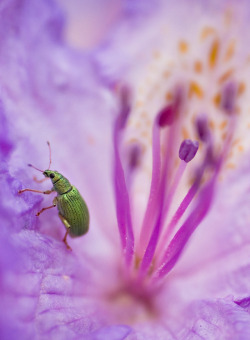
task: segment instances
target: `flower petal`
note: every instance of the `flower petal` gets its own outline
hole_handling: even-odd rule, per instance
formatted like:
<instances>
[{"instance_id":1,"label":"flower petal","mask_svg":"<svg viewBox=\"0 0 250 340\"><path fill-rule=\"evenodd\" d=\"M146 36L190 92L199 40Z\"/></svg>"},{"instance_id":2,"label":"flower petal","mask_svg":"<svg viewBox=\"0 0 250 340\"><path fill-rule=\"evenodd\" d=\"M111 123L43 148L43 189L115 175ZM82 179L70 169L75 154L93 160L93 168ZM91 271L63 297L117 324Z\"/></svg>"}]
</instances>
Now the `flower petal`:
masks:
<instances>
[{"instance_id":1,"label":"flower petal","mask_svg":"<svg viewBox=\"0 0 250 340\"><path fill-rule=\"evenodd\" d=\"M123 325L117 325L115 326L107 326L100 329L91 334L88 340L106 340L104 339L111 340L120 340L127 339L128 334L132 331L131 330L130 327Z\"/></svg>"},{"instance_id":2,"label":"flower petal","mask_svg":"<svg viewBox=\"0 0 250 340\"><path fill-rule=\"evenodd\" d=\"M249 157L246 157L239 168L224 181L218 185L217 194L212 207L207 217L202 223L185 251L185 255L176 266L174 275L171 281L171 286L178 291L178 294L183 291L183 299L203 298L204 294L210 298L232 296L234 300L238 301L249 297L250 281L250 264L249 257L250 245L249 228L250 214L249 210L250 192L249 174L250 168Z\"/></svg>"},{"instance_id":3,"label":"flower petal","mask_svg":"<svg viewBox=\"0 0 250 340\"><path fill-rule=\"evenodd\" d=\"M188 314L193 314L194 316L193 323L190 319L190 330L181 336L180 339L205 339L209 340L220 339L248 339L250 335L250 315L237 306L232 302L224 300L206 301L205 300L193 304L189 309Z\"/></svg>"},{"instance_id":4,"label":"flower petal","mask_svg":"<svg viewBox=\"0 0 250 340\"><path fill-rule=\"evenodd\" d=\"M92 275L96 264L82 258L78 258L73 254L67 254L63 244L59 244L54 240L50 240L32 231L23 231L12 237L1 250L1 256L6 260L1 261L1 272L5 275L1 276L1 300L4 307L4 314L0 314L1 331L8 336L5 338L12 338L11 334L22 334L22 338L35 338L36 334L40 334L41 338L52 339L56 337L63 339L87 336L99 328L105 325L105 320L108 314L103 309L102 302L97 298L103 288L95 286L94 282L100 282L104 274L99 269L96 279ZM117 334L124 334L130 328L124 327ZM104 273L108 274L106 265ZM11 257L5 257L11 252ZM100 268L104 267L100 263ZM116 334L114 330L114 339ZM103 290L105 285L104 281Z\"/></svg>"},{"instance_id":5,"label":"flower petal","mask_svg":"<svg viewBox=\"0 0 250 340\"><path fill-rule=\"evenodd\" d=\"M48 189L49 182L39 185L33 182L32 178L36 171L26 168L26 163L31 163L44 170L48 163L48 152L46 144L47 139L51 142L52 152L52 165L66 176L81 192L89 207L92 223L98 224L101 228L90 229L92 233L111 235L114 246L119 243L118 235L110 231L115 217L112 187L108 185L110 181L112 149L111 144L111 127L117 107L116 100L107 85L100 79L93 61L85 54L69 48L62 43L63 16L55 5L48 1L37 4L30 2L23 2L19 5L14 1L6 1L0 13L3 17L1 29L6 33L2 34L0 59L4 66L0 72L2 91L1 98L6 115L11 137L15 142L15 150L10 160L10 171L12 176L23 183L23 187ZM34 204L38 203L38 195L25 194L19 198L19 208L23 201L30 202L26 210L31 208L31 195L35 199ZM47 225L51 212L46 212L41 218L46 232L55 236L54 232ZM7 134L4 140L6 151L8 147ZM15 52L10 46L15 46Z\"/></svg>"}]
</instances>

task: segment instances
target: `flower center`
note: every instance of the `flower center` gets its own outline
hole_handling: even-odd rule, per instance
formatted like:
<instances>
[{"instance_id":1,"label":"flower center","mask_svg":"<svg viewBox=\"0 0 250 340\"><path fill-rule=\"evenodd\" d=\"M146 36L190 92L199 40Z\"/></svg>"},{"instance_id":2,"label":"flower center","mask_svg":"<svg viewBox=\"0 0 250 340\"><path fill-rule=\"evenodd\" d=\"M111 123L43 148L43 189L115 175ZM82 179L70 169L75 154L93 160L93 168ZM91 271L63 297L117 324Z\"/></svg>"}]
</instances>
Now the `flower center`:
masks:
<instances>
[{"instance_id":1,"label":"flower center","mask_svg":"<svg viewBox=\"0 0 250 340\"><path fill-rule=\"evenodd\" d=\"M116 291L109 294L108 297L106 294L106 300L108 304L111 304L114 317L116 322L119 320L119 323L127 323L131 325L136 324L140 322L148 321L158 319L159 315L159 309L157 305L157 295L155 295L155 292L147 292L141 289L136 289L137 285L129 285L131 286L126 286Z\"/></svg>"}]
</instances>

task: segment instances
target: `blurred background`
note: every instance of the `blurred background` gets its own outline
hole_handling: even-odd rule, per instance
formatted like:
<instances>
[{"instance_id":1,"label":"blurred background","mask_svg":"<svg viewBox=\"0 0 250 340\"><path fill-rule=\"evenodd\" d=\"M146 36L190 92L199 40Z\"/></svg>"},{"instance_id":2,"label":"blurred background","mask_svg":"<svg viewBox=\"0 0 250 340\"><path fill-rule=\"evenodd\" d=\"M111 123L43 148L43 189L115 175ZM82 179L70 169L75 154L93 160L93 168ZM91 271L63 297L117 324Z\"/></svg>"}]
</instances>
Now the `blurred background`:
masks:
<instances>
[{"instance_id":1,"label":"blurred background","mask_svg":"<svg viewBox=\"0 0 250 340\"><path fill-rule=\"evenodd\" d=\"M112 28L113 25L121 14L122 4L122 0L70 0L72 1L64 0L55 0L57 2L65 13L66 22L64 35L66 39L71 46L82 49L89 49L93 48L99 44Z\"/></svg>"}]
</instances>

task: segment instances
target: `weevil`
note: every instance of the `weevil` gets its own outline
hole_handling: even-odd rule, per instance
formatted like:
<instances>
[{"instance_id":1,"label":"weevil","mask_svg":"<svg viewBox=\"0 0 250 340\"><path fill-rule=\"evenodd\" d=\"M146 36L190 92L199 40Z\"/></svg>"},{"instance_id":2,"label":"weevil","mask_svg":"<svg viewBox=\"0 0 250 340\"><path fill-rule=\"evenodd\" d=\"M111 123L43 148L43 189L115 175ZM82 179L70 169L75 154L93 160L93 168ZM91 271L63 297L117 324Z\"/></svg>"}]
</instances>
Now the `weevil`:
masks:
<instances>
[{"instance_id":1,"label":"weevil","mask_svg":"<svg viewBox=\"0 0 250 340\"><path fill-rule=\"evenodd\" d=\"M66 229L66 232L63 241L68 249L71 250L71 248L67 242L67 236L76 237L83 235L87 233L89 228L89 213L88 208L84 200L75 186L71 185L68 179L66 178L60 173L58 171L50 170L51 162L51 152L50 143L48 142L50 156L49 157L49 166L47 170L43 171L37 168L30 164L27 165L43 173L45 177L44 180L50 178L53 185L51 190L42 191L31 189L23 189L18 191L19 195L20 194L27 191L44 194L50 194L56 191L57 195L53 200L53 204L51 206L43 208L35 215L38 216L46 210L57 206L59 218L60 218ZM42 180L36 182L42 182Z\"/></svg>"}]
</instances>

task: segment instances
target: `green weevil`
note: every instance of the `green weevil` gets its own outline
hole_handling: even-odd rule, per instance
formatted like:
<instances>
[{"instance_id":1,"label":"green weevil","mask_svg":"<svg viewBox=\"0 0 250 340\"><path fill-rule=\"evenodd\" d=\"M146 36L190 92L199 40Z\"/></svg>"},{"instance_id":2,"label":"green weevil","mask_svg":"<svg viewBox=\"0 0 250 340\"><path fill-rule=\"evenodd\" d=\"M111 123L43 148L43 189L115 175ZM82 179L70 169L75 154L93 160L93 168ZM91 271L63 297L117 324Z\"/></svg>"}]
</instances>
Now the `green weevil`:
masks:
<instances>
[{"instance_id":1,"label":"green weevil","mask_svg":"<svg viewBox=\"0 0 250 340\"><path fill-rule=\"evenodd\" d=\"M44 179L51 179L53 186L51 190L41 191L30 189L23 189L18 191L19 194L28 191L45 194L50 194L56 191L57 195L53 200L53 205L41 209L35 216L39 216L42 212L46 210L57 206L58 212L59 217L66 228L66 232L63 241L68 249L71 250L71 248L68 244L66 239L68 234L72 237L77 237L87 233L89 226L89 213L88 208L84 200L77 189L77 188L71 185L67 178L66 178L60 173L58 171L50 170L51 162L51 151L50 144L51 143L47 142L49 147L50 154L50 158L48 170L43 171L37 168L30 164L27 165L43 173L45 177ZM42 182L43 180L37 181Z\"/></svg>"}]
</instances>

